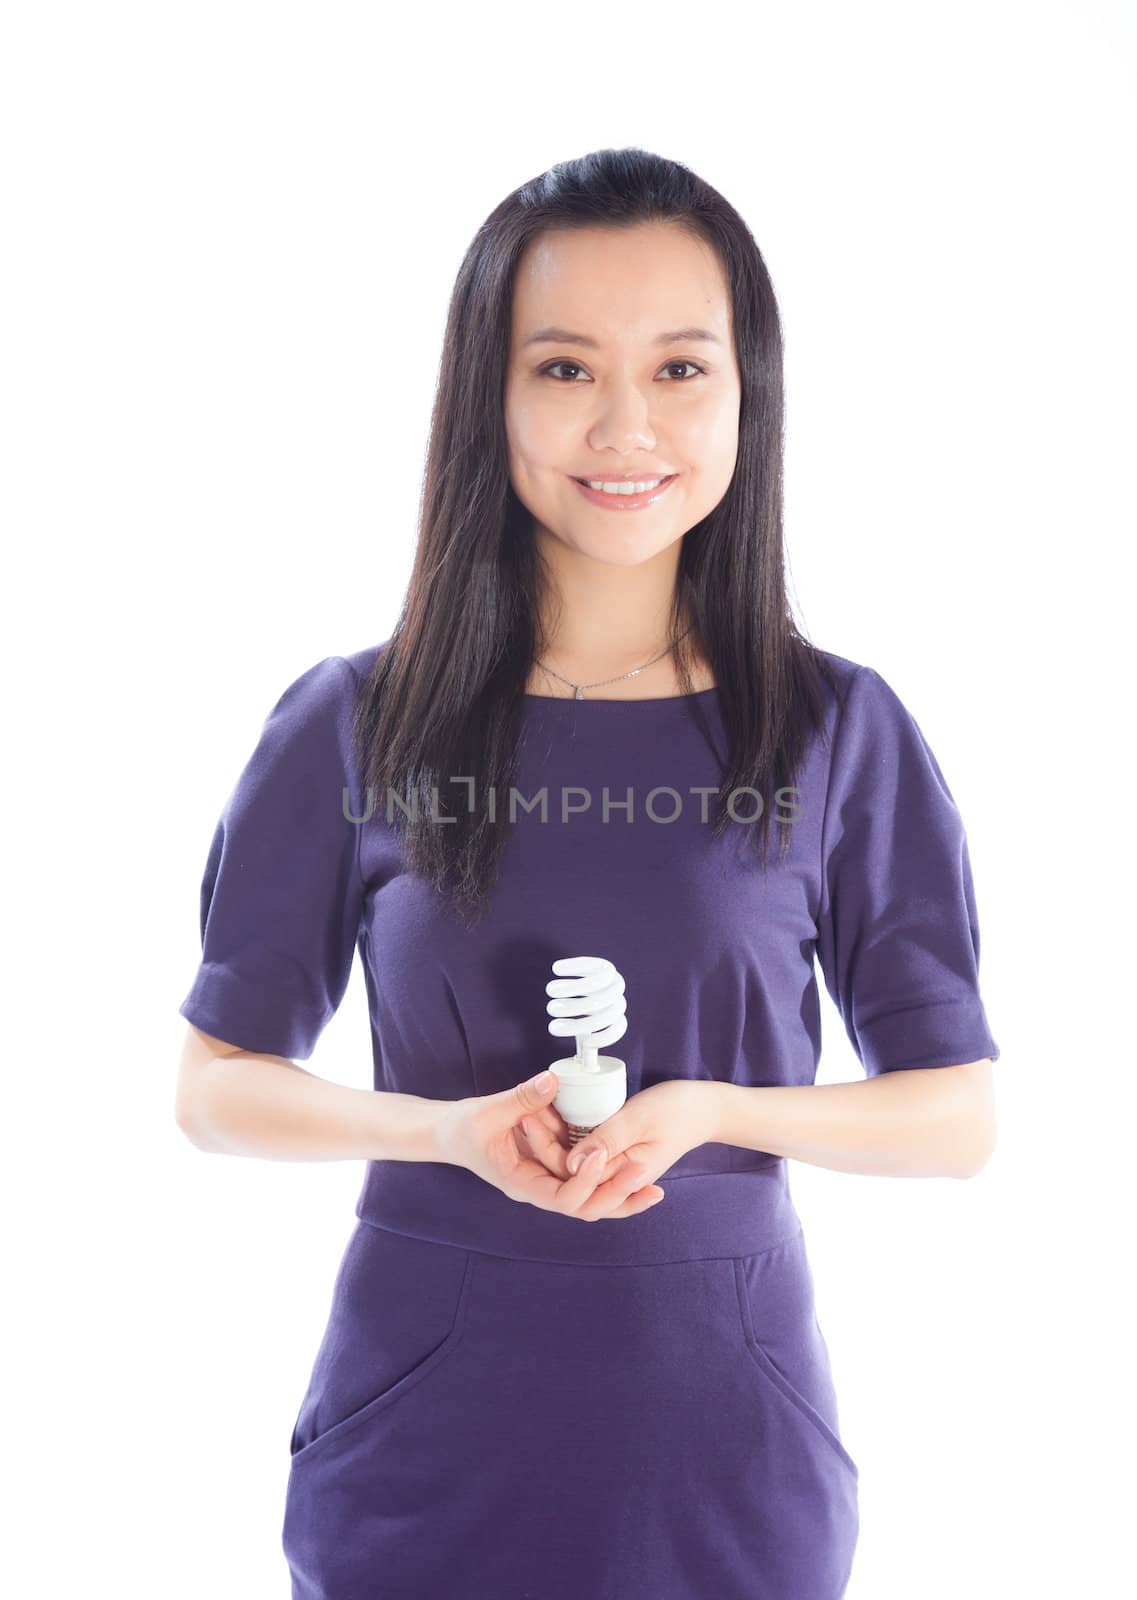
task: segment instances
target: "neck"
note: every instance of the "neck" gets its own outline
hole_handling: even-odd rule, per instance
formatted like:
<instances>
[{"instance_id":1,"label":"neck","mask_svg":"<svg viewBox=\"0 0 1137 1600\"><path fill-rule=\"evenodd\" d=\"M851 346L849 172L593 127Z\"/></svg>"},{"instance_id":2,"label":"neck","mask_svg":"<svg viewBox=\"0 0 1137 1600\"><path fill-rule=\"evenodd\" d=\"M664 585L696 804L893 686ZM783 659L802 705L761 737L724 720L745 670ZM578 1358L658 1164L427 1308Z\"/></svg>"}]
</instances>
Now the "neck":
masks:
<instances>
[{"instance_id":1,"label":"neck","mask_svg":"<svg viewBox=\"0 0 1137 1600\"><path fill-rule=\"evenodd\" d=\"M560 662L572 663L599 676L637 668L669 645L670 613L675 590L681 541L676 541L651 558L629 566L600 560L567 544L536 523L533 530L542 588L538 653L561 671Z\"/></svg>"}]
</instances>

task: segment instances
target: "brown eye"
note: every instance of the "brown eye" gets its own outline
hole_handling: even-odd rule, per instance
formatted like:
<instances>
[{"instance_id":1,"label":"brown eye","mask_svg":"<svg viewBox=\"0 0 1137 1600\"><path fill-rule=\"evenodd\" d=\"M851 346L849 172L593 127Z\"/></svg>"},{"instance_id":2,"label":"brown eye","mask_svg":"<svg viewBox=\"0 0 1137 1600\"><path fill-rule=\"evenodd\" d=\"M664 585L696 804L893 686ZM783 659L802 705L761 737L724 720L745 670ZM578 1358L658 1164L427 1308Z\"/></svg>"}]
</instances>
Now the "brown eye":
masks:
<instances>
[{"instance_id":1,"label":"brown eye","mask_svg":"<svg viewBox=\"0 0 1137 1600\"><path fill-rule=\"evenodd\" d=\"M583 370L579 365L567 360L561 360L550 364L546 367L542 369L542 375L551 375L556 367L566 367L573 368L577 371Z\"/></svg>"},{"instance_id":2,"label":"brown eye","mask_svg":"<svg viewBox=\"0 0 1137 1600\"><path fill-rule=\"evenodd\" d=\"M566 359L562 359L551 363L541 369L541 375L554 376L556 368L569 368L578 373L584 370L579 364ZM706 369L696 363L685 360L675 360L668 363L662 370L667 371L672 368L681 368L686 367L701 375L705 375ZM670 380L677 382L690 382L690 378ZM566 380L556 380L566 382L573 382L578 381L574 378Z\"/></svg>"}]
</instances>

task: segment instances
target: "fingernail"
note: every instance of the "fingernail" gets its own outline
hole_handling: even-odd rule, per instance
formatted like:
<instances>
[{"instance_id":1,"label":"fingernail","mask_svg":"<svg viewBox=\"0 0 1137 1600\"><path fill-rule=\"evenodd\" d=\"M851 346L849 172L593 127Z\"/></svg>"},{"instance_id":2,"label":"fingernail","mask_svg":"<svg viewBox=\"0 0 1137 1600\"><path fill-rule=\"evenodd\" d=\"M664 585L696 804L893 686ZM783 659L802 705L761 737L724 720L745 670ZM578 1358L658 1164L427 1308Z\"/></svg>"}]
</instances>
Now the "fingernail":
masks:
<instances>
[{"instance_id":1,"label":"fingernail","mask_svg":"<svg viewBox=\"0 0 1137 1600\"><path fill-rule=\"evenodd\" d=\"M551 1071L545 1071L536 1077L533 1081L533 1085L537 1090L544 1091L553 1084L553 1075Z\"/></svg>"},{"instance_id":2,"label":"fingernail","mask_svg":"<svg viewBox=\"0 0 1137 1600\"><path fill-rule=\"evenodd\" d=\"M580 1168L586 1158L585 1153L578 1150L572 1152L568 1158L567 1164L570 1171L575 1174Z\"/></svg>"}]
</instances>

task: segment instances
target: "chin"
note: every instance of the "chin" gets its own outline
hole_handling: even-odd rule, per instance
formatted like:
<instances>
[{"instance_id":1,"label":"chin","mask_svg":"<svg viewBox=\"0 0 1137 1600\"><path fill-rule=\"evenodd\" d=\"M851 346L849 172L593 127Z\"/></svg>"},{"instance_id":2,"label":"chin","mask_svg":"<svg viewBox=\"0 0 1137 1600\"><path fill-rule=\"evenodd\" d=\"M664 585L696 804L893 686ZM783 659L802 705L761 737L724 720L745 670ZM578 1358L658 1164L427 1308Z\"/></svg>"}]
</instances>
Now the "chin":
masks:
<instances>
[{"instance_id":1,"label":"chin","mask_svg":"<svg viewBox=\"0 0 1137 1600\"><path fill-rule=\"evenodd\" d=\"M568 539L564 541L581 554L599 562L616 567L630 568L642 565L653 560L677 542L681 535L667 535L660 537L657 533L649 545L629 534L615 535L606 541L593 538L578 540Z\"/></svg>"}]
</instances>

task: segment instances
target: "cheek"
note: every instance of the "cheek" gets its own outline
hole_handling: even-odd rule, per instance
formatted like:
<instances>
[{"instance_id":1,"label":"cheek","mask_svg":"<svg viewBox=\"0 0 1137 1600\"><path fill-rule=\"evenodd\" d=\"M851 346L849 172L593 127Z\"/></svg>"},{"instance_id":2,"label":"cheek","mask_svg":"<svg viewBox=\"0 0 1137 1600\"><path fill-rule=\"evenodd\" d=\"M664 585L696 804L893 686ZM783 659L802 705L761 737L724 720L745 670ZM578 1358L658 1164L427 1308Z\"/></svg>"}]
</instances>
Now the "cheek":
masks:
<instances>
[{"instance_id":1,"label":"cheek","mask_svg":"<svg viewBox=\"0 0 1137 1600\"><path fill-rule=\"evenodd\" d=\"M564 415L532 401L519 398L505 409L506 426L511 452L520 464L534 470L556 465L563 457L566 444L570 436L570 428Z\"/></svg>"},{"instance_id":2,"label":"cheek","mask_svg":"<svg viewBox=\"0 0 1137 1600\"><path fill-rule=\"evenodd\" d=\"M689 459L697 470L698 482L708 493L719 495L725 490L733 474L737 459L738 443L738 424L737 413L726 409L718 409L697 420L684 442L684 448L689 450Z\"/></svg>"},{"instance_id":3,"label":"cheek","mask_svg":"<svg viewBox=\"0 0 1137 1600\"><path fill-rule=\"evenodd\" d=\"M692 451L692 460L719 464L724 458L733 460L737 452L738 434L738 405L725 403L701 408L690 415L685 433L685 441Z\"/></svg>"}]
</instances>

